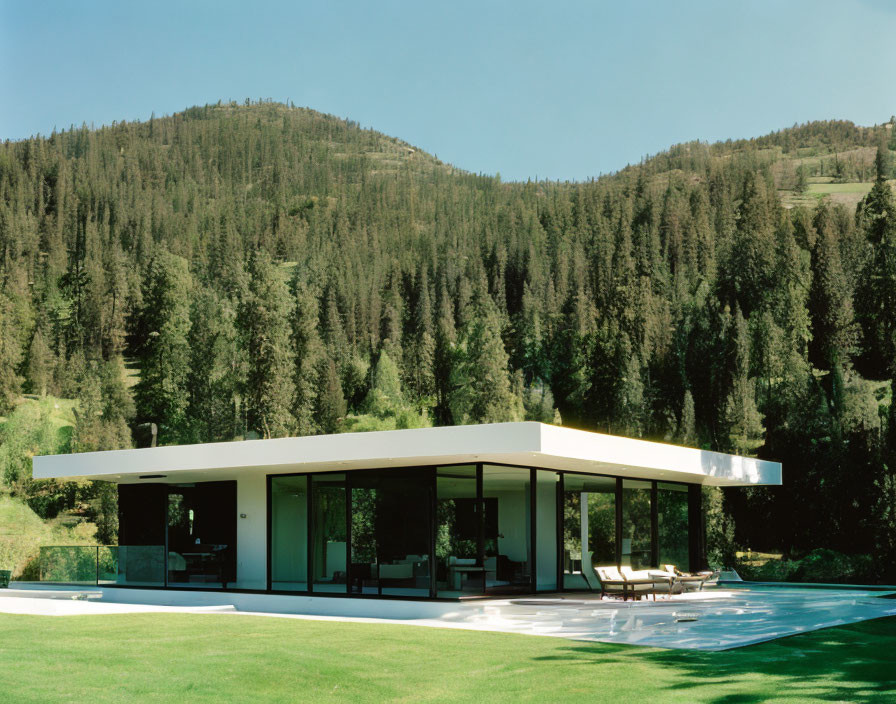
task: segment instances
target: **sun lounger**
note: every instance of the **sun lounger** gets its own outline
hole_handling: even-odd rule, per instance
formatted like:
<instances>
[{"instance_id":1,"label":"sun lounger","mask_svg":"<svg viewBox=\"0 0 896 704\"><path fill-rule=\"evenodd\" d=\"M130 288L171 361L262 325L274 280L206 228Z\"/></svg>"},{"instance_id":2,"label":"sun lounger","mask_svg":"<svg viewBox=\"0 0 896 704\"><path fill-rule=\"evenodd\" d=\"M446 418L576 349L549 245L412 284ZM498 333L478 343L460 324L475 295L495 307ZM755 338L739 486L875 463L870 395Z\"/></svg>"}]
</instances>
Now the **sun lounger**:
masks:
<instances>
[{"instance_id":1,"label":"sun lounger","mask_svg":"<svg viewBox=\"0 0 896 704\"><path fill-rule=\"evenodd\" d=\"M680 571L674 565L668 564L664 566L665 571L673 574L678 582L680 583L685 591L695 590L698 591L702 590L704 583L714 574L710 571L700 572L696 574L686 573Z\"/></svg>"},{"instance_id":2,"label":"sun lounger","mask_svg":"<svg viewBox=\"0 0 896 704\"><path fill-rule=\"evenodd\" d=\"M651 569L636 571L629 566L623 566L619 569L622 575L628 582L634 582L649 583L651 587L648 593L652 594L656 601L656 594L670 594L675 593L676 584L674 575L660 570Z\"/></svg>"},{"instance_id":3,"label":"sun lounger","mask_svg":"<svg viewBox=\"0 0 896 704\"><path fill-rule=\"evenodd\" d=\"M615 565L603 566L594 566L592 562L592 552L587 552L582 563L582 573L591 590L601 593L601 599L604 595L621 596L625 600L630 596L634 599L649 593L653 585L652 580L640 581L634 581L626 580L619 572Z\"/></svg>"}]
</instances>

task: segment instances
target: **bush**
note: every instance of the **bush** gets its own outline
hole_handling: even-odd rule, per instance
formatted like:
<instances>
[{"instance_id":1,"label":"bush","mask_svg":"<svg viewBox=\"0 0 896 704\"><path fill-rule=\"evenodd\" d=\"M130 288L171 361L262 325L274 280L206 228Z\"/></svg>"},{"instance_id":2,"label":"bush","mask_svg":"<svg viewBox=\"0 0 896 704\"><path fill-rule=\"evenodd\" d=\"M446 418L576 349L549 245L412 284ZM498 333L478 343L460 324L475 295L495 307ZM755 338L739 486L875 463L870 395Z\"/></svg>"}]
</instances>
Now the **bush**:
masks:
<instances>
[{"instance_id":1,"label":"bush","mask_svg":"<svg viewBox=\"0 0 896 704\"><path fill-rule=\"evenodd\" d=\"M848 555L825 548L818 548L799 559L773 559L760 566L741 561L737 563L737 571L745 580L808 583L874 583L880 578L875 572L875 563L869 555Z\"/></svg>"}]
</instances>

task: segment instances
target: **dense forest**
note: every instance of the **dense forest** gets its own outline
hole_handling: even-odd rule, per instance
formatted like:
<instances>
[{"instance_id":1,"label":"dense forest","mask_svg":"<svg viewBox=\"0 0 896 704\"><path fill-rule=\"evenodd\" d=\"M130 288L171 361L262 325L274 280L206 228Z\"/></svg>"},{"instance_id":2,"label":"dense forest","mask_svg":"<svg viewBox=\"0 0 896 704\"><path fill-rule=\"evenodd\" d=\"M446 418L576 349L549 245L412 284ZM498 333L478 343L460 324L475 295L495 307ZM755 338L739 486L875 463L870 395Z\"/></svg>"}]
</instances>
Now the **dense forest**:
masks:
<instances>
[{"instance_id":1,"label":"dense forest","mask_svg":"<svg viewBox=\"0 0 896 704\"><path fill-rule=\"evenodd\" d=\"M896 580L896 208L892 187L893 123L865 129L846 122L814 122L753 140L684 145L588 183L514 182L462 172L399 140L317 112L268 102L193 107L173 116L92 129L85 126L0 145L0 414L12 414L24 395L76 400L69 451L119 448L145 442L147 424L156 423L162 444L528 419L782 460L784 487L707 491L713 560L733 565L737 549L777 551L794 561L821 547L845 554L847 578ZM114 540L113 498L103 486L67 487L30 479L29 464L6 456L2 490L24 500L46 517L76 508L100 525L99 540ZM827 197L803 198L813 183L873 182L855 205Z\"/></svg>"}]
</instances>

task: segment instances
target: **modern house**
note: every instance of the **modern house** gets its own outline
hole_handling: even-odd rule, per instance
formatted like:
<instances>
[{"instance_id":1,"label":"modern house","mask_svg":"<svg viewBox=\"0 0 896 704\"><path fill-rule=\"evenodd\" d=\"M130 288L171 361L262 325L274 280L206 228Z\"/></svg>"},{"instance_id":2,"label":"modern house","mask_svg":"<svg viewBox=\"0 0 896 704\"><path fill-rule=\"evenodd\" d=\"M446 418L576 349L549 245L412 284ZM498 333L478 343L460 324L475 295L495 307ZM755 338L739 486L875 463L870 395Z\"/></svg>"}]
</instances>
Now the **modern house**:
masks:
<instances>
[{"instance_id":1,"label":"modern house","mask_svg":"<svg viewBox=\"0 0 896 704\"><path fill-rule=\"evenodd\" d=\"M527 422L233 442L34 457L34 478L85 478L115 482L119 492L119 545L113 582L123 586L254 590L278 593L417 598L446 598L587 588L583 572L595 564L631 565L636 568L672 563L684 570L704 567L704 521L700 485L747 486L781 484L780 463Z\"/></svg>"}]
</instances>

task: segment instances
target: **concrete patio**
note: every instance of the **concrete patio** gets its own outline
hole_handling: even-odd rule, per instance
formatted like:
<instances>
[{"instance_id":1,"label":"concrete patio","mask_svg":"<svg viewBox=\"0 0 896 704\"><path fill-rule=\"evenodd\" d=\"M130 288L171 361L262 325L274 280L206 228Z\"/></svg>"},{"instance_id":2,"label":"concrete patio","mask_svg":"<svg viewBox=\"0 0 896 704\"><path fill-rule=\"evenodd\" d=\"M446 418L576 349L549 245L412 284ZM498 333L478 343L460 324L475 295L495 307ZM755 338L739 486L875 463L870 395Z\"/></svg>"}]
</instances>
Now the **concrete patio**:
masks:
<instances>
[{"instance_id":1,"label":"concrete patio","mask_svg":"<svg viewBox=\"0 0 896 704\"><path fill-rule=\"evenodd\" d=\"M834 626L896 615L896 593L855 589L823 589L752 586L746 583L742 586L713 588L651 601L601 600L591 593L552 595L512 599L489 599L461 603L394 600L384 601L337 598L270 595L261 593L209 592L107 588L52 588L37 584L13 584L11 589L0 591L0 613L57 616L160 612L208 613L397 624L503 632L566 638L574 640L709 651L725 650Z\"/></svg>"}]
</instances>

